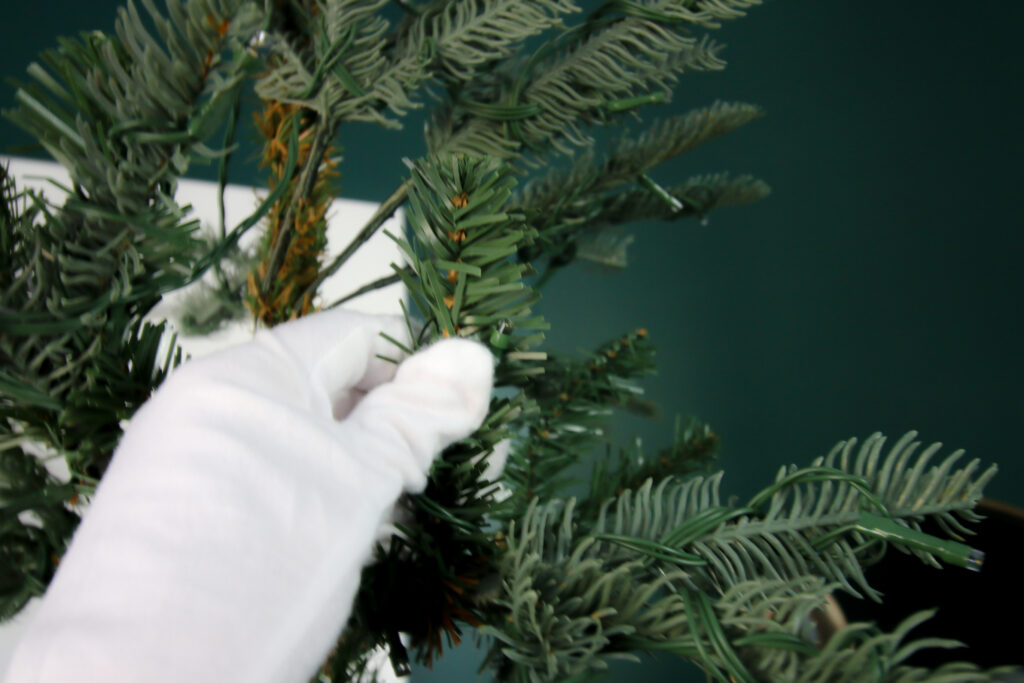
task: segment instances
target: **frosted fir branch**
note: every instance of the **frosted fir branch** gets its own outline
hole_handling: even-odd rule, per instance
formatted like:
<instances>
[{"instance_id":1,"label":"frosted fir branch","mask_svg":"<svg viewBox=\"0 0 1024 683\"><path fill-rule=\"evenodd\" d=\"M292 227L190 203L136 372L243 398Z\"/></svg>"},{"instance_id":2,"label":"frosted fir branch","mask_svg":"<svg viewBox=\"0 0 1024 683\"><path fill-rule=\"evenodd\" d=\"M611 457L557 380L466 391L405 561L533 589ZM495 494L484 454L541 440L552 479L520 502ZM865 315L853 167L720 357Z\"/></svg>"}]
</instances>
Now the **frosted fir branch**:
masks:
<instances>
[{"instance_id":1,"label":"frosted fir branch","mask_svg":"<svg viewBox=\"0 0 1024 683\"><path fill-rule=\"evenodd\" d=\"M934 683L986 683L1006 680L1005 676L1013 672L1015 667L1006 667L984 670L973 664L965 662L946 663L932 670L908 664L908 660L919 651L930 649L954 649L963 647L962 643L950 639L933 638L909 639L910 632L932 617L936 610L926 610L908 616L891 632L880 632L870 624L862 623L849 624L833 635L820 654L802 661L799 669L786 678L797 683L860 683L866 680L905 683L929 682ZM773 666L767 673L775 674L780 670Z\"/></svg>"},{"instance_id":2,"label":"frosted fir branch","mask_svg":"<svg viewBox=\"0 0 1024 683\"><path fill-rule=\"evenodd\" d=\"M652 575L640 561L622 561L588 553L594 539L574 537L575 517L572 501L565 504L532 505L509 532L507 552L501 566L501 588L496 603L503 610L494 622L480 630L495 640L490 656L499 680L520 681L563 680L606 668L610 659L640 661L635 652L663 651L691 660L720 680L754 681L750 662L782 669L794 659L814 655L814 646L801 637L808 612L823 604L828 587L819 577L804 576L787 581L760 579L739 584L714 600L683 585L686 573L680 569ZM788 658L771 657L772 651L781 647L793 654Z\"/></svg>"},{"instance_id":3,"label":"frosted fir branch","mask_svg":"<svg viewBox=\"0 0 1024 683\"><path fill-rule=\"evenodd\" d=\"M953 538L966 531L958 519L973 521L978 518L972 511L985 484L995 475L995 466L981 472L977 459L953 471L963 452L955 452L934 467L927 466L942 444L933 444L914 460L919 444L910 431L883 456L884 437L872 434L853 458L853 440L840 443L829 456L815 460L809 468L782 467L774 483L742 508L723 507L719 494L721 474L680 482L663 481L656 487L650 482L633 492L628 491L604 506L592 533L636 537L655 544L651 551L672 565L674 557L688 566L693 588L723 590L734 584L759 576L779 578L816 574L838 583L855 596L863 591L876 600L879 596L864 578L863 567L877 547L861 522L866 509L897 521L901 528L919 531L919 523L926 515L944 524ZM927 563L938 564L933 550L906 543L902 545ZM641 546L626 545L621 551L627 556ZM612 549L599 547L593 551L603 553Z\"/></svg>"},{"instance_id":4,"label":"frosted fir branch","mask_svg":"<svg viewBox=\"0 0 1024 683\"><path fill-rule=\"evenodd\" d=\"M637 139L623 136L612 149L608 157L599 167L600 178L594 189L605 189L624 182L634 181L639 175L708 141L734 131L743 126L762 117L764 113L760 107L744 103L731 103L718 101L708 107L693 110L683 115L660 120L649 127Z\"/></svg>"},{"instance_id":5,"label":"frosted fir branch","mask_svg":"<svg viewBox=\"0 0 1024 683\"><path fill-rule=\"evenodd\" d=\"M683 115L657 121L636 138L623 134L603 160L598 161L591 149L580 155L568 169L556 169L533 181L523 191L520 202L547 211L570 195L595 194L638 182L641 175L705 142L735 130L744 125L763 116L762 108L743 103L716 102L711 106L693 110Z\"/></svg>"},{"instance_id":6,"label":"frosted fir branch","mask_svg":"<svg viewBox=\"0 0 1024 683\"><path fill-rule=\"evenodd\" d=\"M300 104L340 120L369 121L392 127L399 125L384 114L386 110L400 116L417 105L412 98L413 91L435 76L458 79L470 79L480 66L508 56L527 38L561 24L561 16L579 10L570 0L540 0L525 6L518 0L459 0L434 11L424 12L400 35L402 40L389 50L388 23L374 13L383 1L341 0L323 3L328 40L306 58L279 37L280 64L256 88L262 97ZM331 68L310 72L304 64L307 60L321 66L329 62Z\"/></svg>"},{"instance_id":7,"label":"frosted fir branch","mask_svg":"<svg viewBox=\"0 0 1024 683\"><path fill-rule=\"evenodd\" d=\"M712 210L756 202L765 198L772 192L766 183L752 176L744 175L733 177L726 173L719 173L692 177L683 183L665 188L668 194L679 201L678 207L667 202L661 197L645 189L634 189L612 195L595 208L589 215L592 227L612 226L632 222L651 220L676 220L690 217L705 218Z\"/></svg>"},{"instance_id":8,"label":"frosted fir branch","mask_svg":"<svg viewBox=\"0 0 1024 683\"><path fill-rule=\"evenodd\" d=\"M465 0L444 5L440 10L424 15L408 34L411 45L424 44L434 40L436 73L444 78L464 81L475 77L482 66L510 57L524 41L546 30L562 27L562 17L579 12L580 8L570 0L542 0L526 3L515 0Z\"/></svg>"},{"instance_id":9,"label":"frosted fir branch","mask_svg":"<svg viewBox=\"0 0 1024 683\"><path fill-rule=\"evenodd\" d=\"M575 40L553 55L534 64L516 64L516 73L500 74L481 84L469 84L462 97L473 105L463 104L437 114L428 134L428 145L431 150L496 155L514 159L530 149L540 153L553 149L565 154L590 142L586 127L607 121L615 112L608 107L624 98L646 95L667 88L686 71L720 69L725 65L717 56L718 46L706 38L698 39L656 21L627 17ZM493 107L492 112L480 106Z\"/></svg>"}]
</instances>

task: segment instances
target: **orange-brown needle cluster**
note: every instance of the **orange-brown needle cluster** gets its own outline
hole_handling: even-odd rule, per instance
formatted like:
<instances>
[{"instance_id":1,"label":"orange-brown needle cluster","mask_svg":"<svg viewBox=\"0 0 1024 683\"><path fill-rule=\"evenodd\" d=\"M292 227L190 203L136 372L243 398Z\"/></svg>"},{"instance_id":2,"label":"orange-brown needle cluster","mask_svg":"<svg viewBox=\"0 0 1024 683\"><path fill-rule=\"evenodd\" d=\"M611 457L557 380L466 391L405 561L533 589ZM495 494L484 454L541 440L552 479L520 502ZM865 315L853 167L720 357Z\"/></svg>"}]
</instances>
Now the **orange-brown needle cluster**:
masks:
<instances>
[{"instance_id":1,"label":"orange-brown needle cluster","mask_svg":"<svg viewBox=\"0 0 1024 683\"><path fill-rule=\"evenodd\" d=\"M268 214L260 262L249 275L247 303L255 318L270 326L308 314L313 310L312 294L305 290L317 277L326 240L326 214L332 198L330 190L331 181L337 176L336 163L332 158L332 148L328 145L319 160L310 159L315 118L295 105L269 100L255 118L256 127L266 139L261 165L270 169L270 189L285 181L289 186ZM288 142L292 125L300 125L296 170L291 177L283 178L288 154ZM281 266L267 279L274 247L284 229L288 243ZM317 163L316 176L309 192L299 197L299 176L308 163Z\"/></svg>"}]
</instances>

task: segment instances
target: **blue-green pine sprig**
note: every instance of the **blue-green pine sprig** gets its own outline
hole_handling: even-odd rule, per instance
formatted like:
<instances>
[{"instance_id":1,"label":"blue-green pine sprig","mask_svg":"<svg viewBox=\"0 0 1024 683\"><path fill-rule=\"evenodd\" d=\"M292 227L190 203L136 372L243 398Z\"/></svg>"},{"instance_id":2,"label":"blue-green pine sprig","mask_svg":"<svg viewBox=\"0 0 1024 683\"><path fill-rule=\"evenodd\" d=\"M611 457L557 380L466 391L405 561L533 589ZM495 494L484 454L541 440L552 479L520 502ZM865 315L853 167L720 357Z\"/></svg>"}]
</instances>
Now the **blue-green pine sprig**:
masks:
<instances>
[{"instance_id":1,"label":"blue-green pine sprig","mask_svg":"<svg viewBox=\"0 0 1024 683\"><path fill-rule=\"evenodd\" d=\"M387 114L401 116L417 106L413 93L433 79L468 79L483 65L511 53L523 40L559 25L563 16L580 10L569 0L537 0L525 6L518 0L461 0L437 4L420 9L398 31L392 31L390 22L378 13L388 0L340 0L319 3L320 13L315 23L317 38L311 45L297 45L280 34L272 36L271 49L276 65L256 86L262 98L300 104L337 121L368 121L389 127L399 127L398 121Z\"/></svg>"},{"instance_id":2,"label":"blue-green pine sprig","mask_svg":"<svg viewBox=\"0 0 1024 683\"><path fill-rule=\"evenodd\" d=\"M546 257L553 266L567 265L587 246L609 235L609 229L633 222L656 219L706 218L714 209L760 200L769 194L767 185L746 175L732 180L723 174L692 178L683 185L664 188L649 176L655 168L708 141L735 130L763 116L761 108L749 104L717 102L710 106L656 122L637 137L622 135L600 162L590 150L565 169L557 168L531 181L513 201L513 205L522 210L539 233L538 241L521 255L525 260L534 261ZM618 267L625 266L625 255L616 257L614 246L612 255L603 257L600 249L585 251L591 260Z\"/></svg>"},{"instance_id":3,"label":"blue-green pine sprig","mask_svg":"<svg viewBox=\"0 0 1024 683\"><path fill-rule=\"evenodd\" d=\"M825 592L837 589L878 598L863 577L862 564L880 557L884 544L912 551L931 563L937 555L970 568L974 554L963 543L922 535L914 526L925 516L959 526L957 519L977 519L971 510L995 469L981 470L976 460L954 471L959 452L929 468L936 444L917 455L918 443L910 432L883 454L884 439L876 433L854 454L853 441L841 442L830 454L803 468L783 468L775 481L743 505L723 504L719 492L721 475L647 483L605 501L595 523L577 513L575 500L533 501L524 515L510 526L509 549L501 564L501 590L496 602L508 611L507 625L499 620L483 630L496 640L492 654L500 675L506 680L560 680L603 665L599 661L635 650L668 651L695 660L718 680L779 680L796 672L808 680L832 680L827 672L840 671L851 680L890 680L866 677L859 658L877 659L880 642L899 642L903 634L866 641L867 648L848 662L834 652L856 640L863 627L852 628L822 651L800 635L789 618L823 602ZM770 617L762 601L770 584L781 598L798 601ZM974 680L991 680L971 665L950 665L940 673L973 672ZM883 539L876 536L868 520L875 515L891 522ZM904 656L888 656L881 670L895 672ZM732 620L739 616L761 621L745 629ZM927 640L911 647L936 645Z\"/></svg>"}]
</instances>

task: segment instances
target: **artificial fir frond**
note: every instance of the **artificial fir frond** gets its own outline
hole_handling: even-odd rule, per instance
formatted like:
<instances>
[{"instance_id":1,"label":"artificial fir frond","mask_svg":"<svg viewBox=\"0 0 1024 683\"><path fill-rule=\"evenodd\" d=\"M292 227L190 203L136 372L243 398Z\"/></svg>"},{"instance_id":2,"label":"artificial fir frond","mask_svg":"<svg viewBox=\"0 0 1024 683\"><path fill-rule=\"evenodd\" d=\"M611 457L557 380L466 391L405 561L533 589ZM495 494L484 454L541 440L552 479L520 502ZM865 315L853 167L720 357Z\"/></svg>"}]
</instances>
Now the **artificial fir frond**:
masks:
<instances>
[{"instance_id":1,"label":"artificial fir frond","mask_svg":"<svg viewBox=\"0 0 1024 683\"><path fill-rule=\"evenodd\" d=\"M681 482L665 479L655 486L652 481L606 502L595 524L575 513L575 500L533 503L509 538L510 549L502 566L502 593L497 603L508 609L510 626L486 628L506 660L498 669L514 680L543 680L574 675L597 664L599 657L632 649L661 649L696 658L704 665L740 680L754 680L743 660L798 671L791 659L767 656L778 648L805 659L819 656L809 642L800 647L792 630L783 638L768 639L768 617L760 625L763 642L728 631L736 627L718 614L763 615L760 591L749 592L751 582L769 580L785 594L796 595L811 575L856 593L851 581L873 596L860 568L868 552L878 559L880 542L917 550L925 542L910 529L913 520L927 514L936 517L975 516L969 511L994 469L978 474L976 462L951 473L956 454L928 470L928 451L911 465L913 433L897 442L885 458L881 457L883 439L878 434L868 439L853 462L848 441L830 456L806 469L789 468L744 507L722 506L719 494L721 476L697 477ZM875 538L863 519L867 508L891 521L887 535ZM929 537L928 544L970 560L965 546ZM819 585L810 602L820 604L824 596Z\"/></svg>"},{"instance_id":2,"label":"artificial fir frond","mask_svg":"<svg viewBox=\"0 0 1024 683\"><path fill-rule=\"evenodd\" d=\"M120 11L113 37L93 31L77 40L64 39L60 49L43 53L45 67L35 63L28 68L35 81L23 85L15 97L20 106L7 115L35 136L46 149L68 169L73 182L91 202L129 213L141 213L159 192L169 196L175 177L186 170L190 155L207 150L201 144L219 127L253 64L246 44L263 20L258 4L238 1L170 0L168 4L169 21L147 6L158 36L154 37L134 5ZM226 50L236 53L226 60ZM192 44L182 42L187 35Z\"/></svg>"},{"instance_id":3,"label":"artificial fir frond","mask_svg":"<svg viewBox=\"0 0 1024 683\"><path fill-rule=\"evenodd\" d=\"M546 255L554 265L566 265L583 250L586 257L597 262L624 267L626 242L610 233L607 228L638 221L656 219L674 219L697 216L704 218L712 209L759 200L768 195L767 185L746 175L733 181L723 174L694 178L681 186L663 189L646 174L657 166L701 144L759 118L763 114L759 108L747 104L717 102L710 107L692 111L685 115L660 121L636 139L622 136L602 163L596 163L592 154L584 154L567 170L555 170L530 183L516 200L539 233L538 243L522 256L529 261Z\"/></svg>"},{"instance_id":4,"label":"artificial fir frond","mask_svg":"<svg viewBox=\"0 0 1024 683\"><path fill-rule=\"evenodd\" d=\"M933 670L910 665L906 661L916 652L927 649L949 649L964 647L960 642L946 639L930 638L907 641L908 633L933 616L935 609L910 615L890 633L881 633L870 624L852 623L836 633L819 655L806 661L788 678L798 683L872 683L878 681L898 683L913 683L927 681L931 683L978 683L1005 680L1002 675L1012 673L1009 669L982 670L973 664L962 662L947 663Z\"/></svg>"},{"instance_id":5,"label":"artificial fir frond","mask_svg":"<svg viewBox=\"0 0 1024 683\"><path fill-rule=\"evenodd\" d=\"M597 163L591 154L583 155L567 170L555 170L530 183L523 192L521 203L533 207L541 207L545 210L563 210L567 196L591 195L637 183L642 176L654 168L710 140L730 132L763 116L761 108L749 104L716 102L712 106L695 110L681 116L664 119L654 124L638 137L621 136L602 163Z\"/></svg>"},{"instance_id":6,"label":"artificial fir frond","mask_svg":"<svg viewBox=\"0 0 1024 683\"><path fill-rule=\"evenodd\" d=\"M639 175L708 141L731 132L763 116L763 110L755 104L716 102L709 107L694 110L684 115L664 119L652 125L636 138L623 137L613 148L609 156L599 168L600 179L595 185L595 190L605 189L624 182L634 181Z\"/></svg>"},{"instance_id":7,"label":"artificial fir frond","mask_svg":"<svg viewBox=\"0 0 1024 683\"><path fill-rule=\"evenodd\" d=\"M524 259L538 259L547 256L549 268L565 266L579 259L616 269L625 268L628 264L627 248L634 242L634 235L624 232L622 226L637 222L656 220L674 221L694 217L706 226L710 212L718 209L760 201L770 194L770 186L753 176L745 175L731 178L726 172L694 177L679 185L663 188L644 175L641 184L648 186L608 193L585 195L577 189L549 213L539 212L535 214L547 224L536 243L522 254Z\"/></svg>"},{"instance_id":8,"label":"artificial fir frond","mask_svg":"<svg viewBox=\"0 0 1024 683\"><path fill-rule=\"evenodd\" d=\"M45 66L30 65L33 82L24 84L16 96L19 107L6 115L30 132L69 172L74 186L60 209L33 195L17 196L4 170L4 220L1 226L5 262L0 319L0 395L4 497L0 504L4 556L11 561L5 580L3 613L10 617L28 597L42 593L78 517L64 506L78 491L88 492L102 474L120 437L122 423L146 400L179 356L157 357L164 326L143 323L143 316L169 291L198 276L201 243L190 236L196 225L172 199L177 177L184 172L192 155L209 152L204 143L233 101L253 62L246 45L262 18L258 7L245 2L168 1L169 20L150 12L155 36L133 6L120 12L114 36L91 32L42 55ZM24 444L33 444L65 458L73 481L57 482L42 470ZM22 514L29 510L41 524Z\"/></svg>"},{"instance_id":9,"label":"artificial fir frond","mask_svg":"<svg viewBox=\"0 0 1024 683\"><path fill-rule=\"evenodd\" d=\"M530 350L542 339L546 323L529 310L537 298L522 281L529 268L513 260L518 248L534 237L517 216L503 210L514 182L510 169L492 160L463 157L432 157L411 165L407 237L394 236L410 265L409 271L394 265L424 323L413 337L413 348L440 338L458 336L479 338L500 355L495 382L514 386L543 368L537 366L546 354ZM488 459L499 442L511 437L510 424L535 407L521 393L513 398L493 400L489 416L472 436L447 448L433 467L425 493L405 500L404 507L409 521L365 573L353 614L340 645L333 671L345 672L347 663L378 644L388 647L397 670L405 670L408 658L397 632L408 633L420 657L429 661L443 650L443 636L457 644L460 631L456 621L477 625L483 621L477 590L493 573L493 563L499 551L492 533L487 531L496 486L482 477Z\"/></svg>"},{"instance_id":10,"label":"artificial fir frond","mask_svg":"<svg viewBox=\"0 0 1024 683\"><path fill-rule=\"evenodd\" d=\"M723 506L719 496L720 475L677 483L663 481L654 488L649 483L606 504L594 527L595 533L640 538L653 555L671 564L677 561L688 568L692 587L722 592L732 585L761 575L779 578L818 574L856 595L862 590L876 600L880 597L867 583L861 566L879 559L887 534L880 533L878 517L884 518L893 544L933 564L944 546L918 543L918 522L928 515L950 528L963 529L957 518L973 521L978 518L972 511L985 483L995 474L995 467L979 473L977 460L956 471L950 471L961 452L954 453L936 467L928 468L929 459L941 445L935 444L912 463L910 459L918 446L913 431L898 441L883 459L881 452L885 439L876 433L864 443L855 461L848 456L852 441L840 445L845 447L803 469L793 467L781 469L774 484L741 507ZM965 545L946 541L946 548L955 546L962 566L969 566L973 560Z\"/></svg>"},{"instance_id":11,"label":"artificial fir frond","mask_svg":"<svg viewBox=\"0 0 1024 683\"><path fill-rule=\"evenodd\" d=\"M723 69L718 46L706 38L696 39L689 33L688 26L719 27L717 19L737 18L758 0L725 0L695 3L692 9L667 0L651 0L645 3L607 2L590 15L584 23L545 43L528 60L510 63L505 70L468 82L449 106L438 111L427 134L430 150L514 157L526 150L571 152L571 146L590 143L585 128L642 105L665 101L665 90L686 71Z\"/></svg>"},{"instance_id":12,"label":"artificial fir frond","mask_svg":"<svg viewBox=\"0 0 1024 683\"><path fill-rule=\"evenodd\" d=\"M262 79L257 89L261 97L304 105L325 116L339 120L370 121L391 126L398 125L383 115L384 108L400 116L415 106L410 93L434 76L461 79L470 78L480 66L510 54L514 46L532 36L560 24L560 16L579 10L568 0L538 0L525 6L518 0L459 0L422 11L402 35L402 41L392 45L386 36L390 24L376 13L387 0L328 0L319 4L322 21L317 30L323 38L314 44L314 54L305 58L301 50L281 39L275 42L281 64ZM306 60L319 66L311 72L305 65Z\"/></svg>"},{"instance_id":13,"label":"artificial fir frond","mask_svg":"<svg viewBox=\"0 0 1024 683\"><path fill-rule=\"evenodd\" d=\"M117 415L103 423L112 437L86 443L73 423L95 434L96 420L70 417L93 410L73 407L71 394L91 375L128 378L126 368L142 374L146 359L126 356L132 346L147 349L160 332L142 327L141 319L164 293L194 279L201 243L189 235L196 226L172 200L177 175L185 170L189 155L202 151L203 134L209 135L210 116L217 118L246 73L251 57L244 46L261 17L250 4L230 3L223 7L196 1L185 6L170 2L172 22L153 20L166 45L152 36L134 9L121 12L115 37L92 33L43 55L50 72L35 64L30 70L38 83L26 85L16 95L21 106L8 115L31 132L68 168L74 184L71 195L59 210L37 201L33 211L42 224L33 230L15 230L9 236L17 278L3 294L5 345L17 368L18 358L33 359L19 379L59 404L39 425L26 426L36 437L75 460L73 471L99 477L119 432ZM180 35L193 35L197 50L179 45ZM235 60L223 60L223 50L235 49ZM132 339L147 340L138 347Z\"/></svg>"},{"instance_id":14,"label":"artificial fir frond","mask_svg":"<svg viewBox=\"0 0 1024 683\"><path fill-rule=\"evenodd\" d=\"M0 372L0 527L0 621L12 618L30 599L43 593L65 549L66 542L77 525L78 517L65 504L75 496L75 487L53 477L31 449L49 411L59 408L59 402L32 385L30 368L47 362L45 351L33 358L34 345L24 341L19 345L5 335L0 338L0 353L5 361ZM18 191L6 168L0 165L0 284L6 300L30 275L24 264L31 257L44 258L38 249L27 248L25 236L33 231L38 208L35 197ZM32 523L27 523L26 516L32 516Z\"/></svg>"},{"instance_id":15,"label":"artificial fir frond","mask_svg":"<svg viewBox=\"0 0 1024 683\"><path fill-rule=\"evenodd\" d=\"M11 619L32 598L43 594L66 548L66 542L78 524L79 517L69 506L76 496L76 487L60 481L46 470L41 461L22 445L10 444L21 440L5 421L0 426L0 436L5 446L0 455L0 620ZM32 523L25 523L23 517L29 517Z\"/></svg>"},{"instance_id":16,"label":"artificial fir frond","mask_svg":"<svg viewBox=\"0 0 1024 683\"><path fill-rule=\"evenodd\" d=\"M694 217L703 219L714 209L750 203L766 198L770 193L770 188L762 181L748 175L731 178L726 172L693 177L683 183L666 188L664 196L646 189L633 189L615 195L602 205L592 219L600 226L614 225L645 220L677 220L681 218Z\"/></svg>"},{"instance_id":17,"label":"artificial fir frond","mask_svg":"<svg viewBox=\"0 0 1024 683\"><path fill-rule=\"evenodd\" d=\"M665 651L696 660L718 680L754 681L748 662L771 663L778 670L795 656L812 657L816 648L802 636L808 612L824 603L825 585L818 577L802 577L788 581L755 581L737 585L715 600L683 586L685 571L651 572L641 559L608 558L588 551L594 546L594 538L574 539L575 518L572 501L566 504L532 505L509 536L509 549L502 566L502 591L497 603L507 610L506 623L481 629L495 640L489 658L500 680L521 681L564 680L606 667L609 659L639 660L636 651ZM770 655L781 653L790 655L781 659ZM757 655L768 655L762 662Z\"/></svg>"},{"instance_id":18,"label":"artificial fir frond","mask_svg":"<svg viewBox=\"0 0 1024 683\"><path fill-rule=\"evenodd\" d=\"M315 4L315 10L310 17L299 17L310 24L304 32L274 32L270 42L272 68L257 84L256 91L263 99L298 105L316 112L320 118L340 121L344 119L357 120L365 118L356 114L367 108L367 91L388 67L384 39L389 23L377 14L388 0L329 0ZM399 112L408 107L406 89L412 87L422 73L421 69L399 85L390 104ZM378 102L370 100L369 106L375 113Z\"/></svg>"},{"instance_id":19,"label":"artificial fir frond","mask_svg":"<svg viewBox=\"0 0 1024 683\"><path fill-rule=\"evenodd\" d=\"M725 65L716 55L717 47L709 40L698 40L668 24L632 16L597 27L586 24L543 46L527 63L514 63L504 71L468 83L454 101L454 106L438 111L428 132L428 147L433 151L457 152L513 158L528 150L544 153L552 149L570 154L572 145L590 144L585 127L606 121L613 115L647 103L663 102L665 88L685 71L719 69Z\"/></svg>"}]
</instances>

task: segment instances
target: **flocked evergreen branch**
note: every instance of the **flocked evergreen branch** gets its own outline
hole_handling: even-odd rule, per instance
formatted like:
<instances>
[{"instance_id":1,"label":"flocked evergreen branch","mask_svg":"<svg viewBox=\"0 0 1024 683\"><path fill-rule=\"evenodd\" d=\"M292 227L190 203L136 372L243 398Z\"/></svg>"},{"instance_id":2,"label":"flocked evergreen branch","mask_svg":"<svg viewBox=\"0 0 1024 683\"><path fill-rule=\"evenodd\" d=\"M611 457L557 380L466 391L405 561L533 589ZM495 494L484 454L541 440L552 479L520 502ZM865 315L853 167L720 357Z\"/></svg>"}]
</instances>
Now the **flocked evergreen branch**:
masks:
<instances>
[{"instance_id":1,"label":"flocked evergreen branch","mask_svg":"<svg viewBox=\"0 0 1024 683\"><path fill-rule=\"evenodd\" d=\"M883 458L884 438L877 434L867 439L855 458L851 457L852 441L841 444L833 453L805 468L782 468L774 484L742 507L723 506L718 494L720 475L678 483L664 482L653 488L650 483L605 505L594 529L615 543L620 535L644 539L635 548L643 547L670 563L677 560L688 568L693 587L717 591L759 575L781 578L818 574L859 596L858 588L878 600L863 575L862 566L878 558L886 533L892 532L894 545L937 565L936 554L965 566L974 566L976 559L962 544L930 545L917 539L919 521L926 516L936 519L958 539L966 530L957 519L977 520L972 510L985 483L995 474L995 467L979 473L977 460L951 472L961 452L950 455L939 465L928 469L929 459L941 447L937 443L912 460L918 445L912 432L900 439Z\"/></svg>"},{"instance_id":2,"label":"flocked evergreen branch","mask_svg":"<svg viewBox=\"0 0 1024 683\"><path fill-rule=\"evenodd\" d=\"M661 649L692 657L739 680L753 680L742 660L794 670L793 655L812 659L819 656L814 647L797 645L792 630L786 638L753 645L755 652L742 654L755 640L711 611L762 616L761 591L745 592L751 582L768 580L794 596L812 575L856 593L850 579L872 595L862 573L863 554L885 541L934 561L933 552L968 564L975 559L966 546L913 533L913 522L928 513L947 520L954 515L975 518L970 509L994 469L979 473L976 462L951 472L956 453L934 468L926 467L934 446L915 460L912 432L882 457L882 438L876 435L867 440L854 459L850 441L805 469L789 468L744 507L722 506L718 491L721 476L651 483L607 501L594 525L575 513L575 500L534 504L510 534L510 549L502 566L502 593L498 602L509 611L513 627L487 629L508 661L498 666L515 680L544 680L571 676L597 664L596 652L608 654L636 649ZM866 509L885 516L892 523L881 538L863 521ZM652 618L662 619L653 638L645 631ZM769 655L778 647L790 654L780 659ZM701 628L707 637L707 647L702 646ZM863 667L850 672L862 676Z\"/></svg>"},{"instance_id":3,"label":"flocked evergreen branch","mask_svg":"<svg viewBox=\"0 0 1024 683\"><path fill-rule=\"evenodd\" d=\"M321 16L316 31L322 38L313 43L311 56L282 37L275 40L275 54L280 62L256 87L263 98L304 105L336 120L371 121L386 125L398 125L382 113L386 109L400 116L416 105L409 95L432 77L469 78L479 66L505 56L521 41L559 24L561 15L579 10L568 0L539 0L526 6L516 0L461 0L439 4L421 11L410 27L403 31L401 43L386 39L390 24L376 13L388 0L350 0L321 3ZM310 72L306 62L318 65Z\"/></svg>"},{"instance_id":4,"label":"flocked evergreen branch","mask_svg":"<svg viewBox=\"0 0 1024 683\"><path fill-rule=\"evenodd\" d=\"M556 265L564 265L574 258L580 248L589 249L589 259L623 267L625 256L614 257L618 244L602 250L613 254L602 257L601 241L609 235L608 227L650 219L674 219L697 216L703 218L713 209L758 200L768 195L767 185L748 176L732 180L723 174L694 178L681 186L664 189L646 175L659 165L704 143L759 118L763 114L759 108L747 104L717 102L711 106L658 122L637 138L623 136L600 164L590 153L583 155L567 169L557 169L530 183L516 200L540 234L537 244L522 256L530 261L546 255Z\"/></svg>"},{"instance_id":5,"label":"flocked evergreen branch","mask_svg":"<svg viewBox=\"0 0 1024 683\"><path fill-rule=\"evenodd\" d=\"M513 62L501 69L464 85L448 106L438 110L427 132L428 147L435 152L458 152L514 158L530 150L542 154L554 150L569 154L573 145L586 145L591 141L584 129L641 105L665 101L664 90L685 71L719 69L725 65L716 55L717 47L707 39L697 40L677 28L652 20L628 17L613 21L602 20L597 28L586 23L549 42L525 61Z\"/></svg>"},{"instance_id":6,"label":"flocked evergreen branch","mask_svg":"<svg viewBox=\"0 0 1024 683\"><path fill-rule=\"evenodd\" d=\"M931 670L913 665L907 662L917 652L927 649L951 649L963 647L962 643L948 639L930 638L908 640L908 633L934 615L934 609L910 615L890 633L881 632L870 624L856 623L848 625L834 635L819 655L802 662L799 668L786 678L799 683L818 683L827 681L837 683L872 683L879 681L898 683L977 683L1006 680L1005 676L1013 670L1005 667L985 671L968 662L950 662Z\"/></svg>"}]
</instances>

